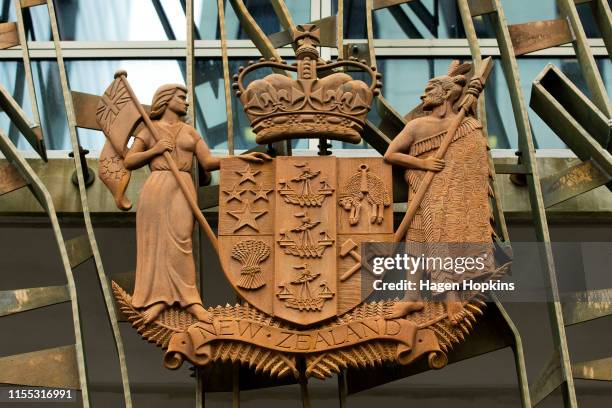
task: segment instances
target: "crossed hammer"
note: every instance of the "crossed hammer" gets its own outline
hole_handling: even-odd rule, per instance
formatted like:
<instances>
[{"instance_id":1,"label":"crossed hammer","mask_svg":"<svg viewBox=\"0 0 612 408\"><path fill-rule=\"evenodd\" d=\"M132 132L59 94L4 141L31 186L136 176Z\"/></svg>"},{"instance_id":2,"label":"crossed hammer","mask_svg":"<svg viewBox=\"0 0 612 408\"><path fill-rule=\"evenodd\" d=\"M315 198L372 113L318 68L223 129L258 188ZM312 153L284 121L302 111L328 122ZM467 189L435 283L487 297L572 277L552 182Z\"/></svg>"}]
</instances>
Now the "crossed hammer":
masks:
<instances>
[{"instance_id":1,"label":"crossed hammer","mask_svg":"<svg viewBox=\"0 0 612 408\"><path fill-rule=\"evenodd\" d=\"M342 245L340 251L340 256L343 258L350 255L356 262L352 267L343 274L340 278L341 281L345 281L361 268L361 263L362 259L361 256L357 250L359 245L351 239L347 239ZM367 263L365 266L367 270L373 273L371 269Z\"/></svg>"}]
</instances>

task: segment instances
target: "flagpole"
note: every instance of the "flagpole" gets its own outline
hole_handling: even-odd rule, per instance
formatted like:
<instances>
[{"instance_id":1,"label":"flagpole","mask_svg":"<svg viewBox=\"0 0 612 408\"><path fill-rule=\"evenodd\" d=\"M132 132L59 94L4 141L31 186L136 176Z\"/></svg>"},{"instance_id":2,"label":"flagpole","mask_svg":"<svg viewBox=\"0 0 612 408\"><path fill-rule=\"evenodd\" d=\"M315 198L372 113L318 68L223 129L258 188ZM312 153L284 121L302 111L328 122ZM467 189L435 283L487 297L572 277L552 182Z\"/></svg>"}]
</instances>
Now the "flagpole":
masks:
<instances>
[{"instance_id":1,"label":"flagpole","mask_svg":"<svg viewBox=\"0 0 612 408\"><path fill-rule=\"evenodd\" d=\"M181 177L177 165L168 151L164 151L163 156L167 161L171 171L175 177L196 218L208 237L217 255L219 255L218 240L212 229L203 215L197 204L195 197L191 195L187 183ZM146 125L157 143L161 138L156 128L149 117L149 116L140 103L128 82L126 79L127 72L123 71L119 71L115 74L115 78L119 77L122 81L141 115Z\"/></svg>"}]
</instances>

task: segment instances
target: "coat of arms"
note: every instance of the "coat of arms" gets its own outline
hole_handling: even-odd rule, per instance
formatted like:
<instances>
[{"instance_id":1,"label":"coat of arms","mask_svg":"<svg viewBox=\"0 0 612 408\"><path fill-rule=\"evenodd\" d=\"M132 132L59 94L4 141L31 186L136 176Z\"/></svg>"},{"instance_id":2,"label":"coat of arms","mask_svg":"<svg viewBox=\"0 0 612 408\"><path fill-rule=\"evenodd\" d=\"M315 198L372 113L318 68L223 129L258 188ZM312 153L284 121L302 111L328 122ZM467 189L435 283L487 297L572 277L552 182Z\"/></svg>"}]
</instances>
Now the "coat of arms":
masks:
<instances>
[{"instance_id":1,"label":"coat of arms","mask_svg":"<svg viewBox=\"0 0 612 408\"><path fill-rule=\"evenodd\" d=\"M221 259L228 278L240 296L253 306L269 315L299 327L306 327L323 322L351 310L362 301L360 276L357 272L361 265L359 244L362 240L391 241L393 232L391 206L391 167L380 158L292 157L279 157L261 164L246 164L239 158L224 158L221 163L219 223L219 240ZM344 276L352 270L351 276Z\"/></svg>"},{"instance_id":2,"label":"coat of arms","mask_svg":"<svg viewBox=\"0 0 612 408\"><path fill-rule=\"evenodd\" d=\"M104 154L113 160L112 178L105 166L105 179L120 208L130 208L123 194L129 180L129 170L148 164L152 172L139 197L137 221L138 247L136 282L133 296L114 283L115 294L124 314L147 340L165 348L165 367L177 368L186 360L201 366L231 359L270 375L325 378L349 366L363 368L389 363L408 364L424 356L433 369L446 365L446 352L469 332L484 304L477 296L459 299L451 291L438 300L423 303L412 299L367 301L372 288L369 273L360 273L364 242L391 242L405 239L393 227L391 164L404 167L411 190L408 215L408 239L426 243L436 242L443 235L455 240L468 233L480 242L490 240L486 158L486 148L477 119L467 116L482 87L483 78L468 83L465 75L470 66L453 64L447 76L432 79L423 98L425 108L436 111L436 118L415 126L411 121L383 157L354 158L247 155L224 158L213 157L196 130L177 120L185 112L185 88L165 85L155 95L147 128L137 133L133 147L126 149L127 137L140 116L147 116L134 98L124 75L116 79L101 102L98 114L109 140ZM302 25L294 33L297 63L293 65L273 60L257 62L239 70L234 86L261 145L297 137L328 138L357 143L373 97L378 93L380 75L364 63L354 60L323 63L318 56L318 29L313 25ZM244 302L205 309L195 285L190 233L196 218L217 246L224 274ZM206 170L220 169L218 237L213 236L203 216L192 204L194 192L190 182L190 164L194 156ZM467 197L462 206L479 205L478 211L465 215L473 218L467 227L441 217L446 202L458 202L458 197ZM245 75L265 66L297 72L297 80L276 73L245 85ZM369 84L338 71L319 79L317 73L348 67L361 69L370 79ZM444 170L445 151L461 165L455 170ZM118 117L128 117L121 126L112 124ZM423 194L418 187L427 188L433 177L432 189ZM448 132L440 126L453 122ZM469 161L460 155L471 154Z\"/></svg>"}]
</instances>

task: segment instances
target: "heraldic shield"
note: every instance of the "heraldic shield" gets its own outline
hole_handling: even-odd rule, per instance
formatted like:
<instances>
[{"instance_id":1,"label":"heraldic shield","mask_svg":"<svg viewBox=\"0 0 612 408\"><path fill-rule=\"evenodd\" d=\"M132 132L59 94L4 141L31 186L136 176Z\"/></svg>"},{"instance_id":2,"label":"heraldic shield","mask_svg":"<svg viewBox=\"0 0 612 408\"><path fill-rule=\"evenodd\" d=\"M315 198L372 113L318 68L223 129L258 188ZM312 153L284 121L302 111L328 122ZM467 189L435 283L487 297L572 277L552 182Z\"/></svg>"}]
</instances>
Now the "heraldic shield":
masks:
<instances>
[{"instance_id":1,"label":"heraldic shield","mask_svg":"<svg viewBox=\"0 0 612 408\"><path fill-rule=\"evenodd\" d=\"M266 314L300 326L312 325L343 314L363 302L360 244L365 241L392 241L393 228L391 167L380 158L293 157L281 157L262 163L248 163L238 158L222 159L220 181L219 238L220 254L226 275L236 291L250 304Z\"/></svg>"}]
</instances>

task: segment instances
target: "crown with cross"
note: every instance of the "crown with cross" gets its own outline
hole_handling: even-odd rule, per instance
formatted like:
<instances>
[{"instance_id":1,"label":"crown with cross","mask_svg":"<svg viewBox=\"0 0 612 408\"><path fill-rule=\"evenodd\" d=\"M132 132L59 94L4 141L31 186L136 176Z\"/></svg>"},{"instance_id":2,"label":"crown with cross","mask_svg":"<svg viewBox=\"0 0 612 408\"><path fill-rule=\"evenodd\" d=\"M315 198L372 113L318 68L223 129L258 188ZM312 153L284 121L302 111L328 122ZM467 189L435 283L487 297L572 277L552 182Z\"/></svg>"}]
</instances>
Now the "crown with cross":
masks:
<instances>
[{"instance_id":1,"label":"crown with cross","mask_svg":"<svg viewBox=\"0 0 612 408\"><path fill-rule=\"evenodd\" d=\"M234 75L234 89L242 104L256 136L257 143L266 144L282 140L301 138L323 138L339 140L351 143L359 143L367 114L374 96L378 95L381 84L380 80L381 76L374 67L352 57L347 60L324 61L319 58L319 28L312 24L297 25L292 34L297 63L289 64L282 60L261 58L257 63L251 62L245 67L240 67L238 74ZM261 79L254 80L245 86L245 77L250 73L259 71L264 68L272 68L276 72ZM361 71L369 77L369 85L363 81L354 79L342 70ZM297 80L292 78L279 72L297 72Z\"/></svg>"}]
</instances>

